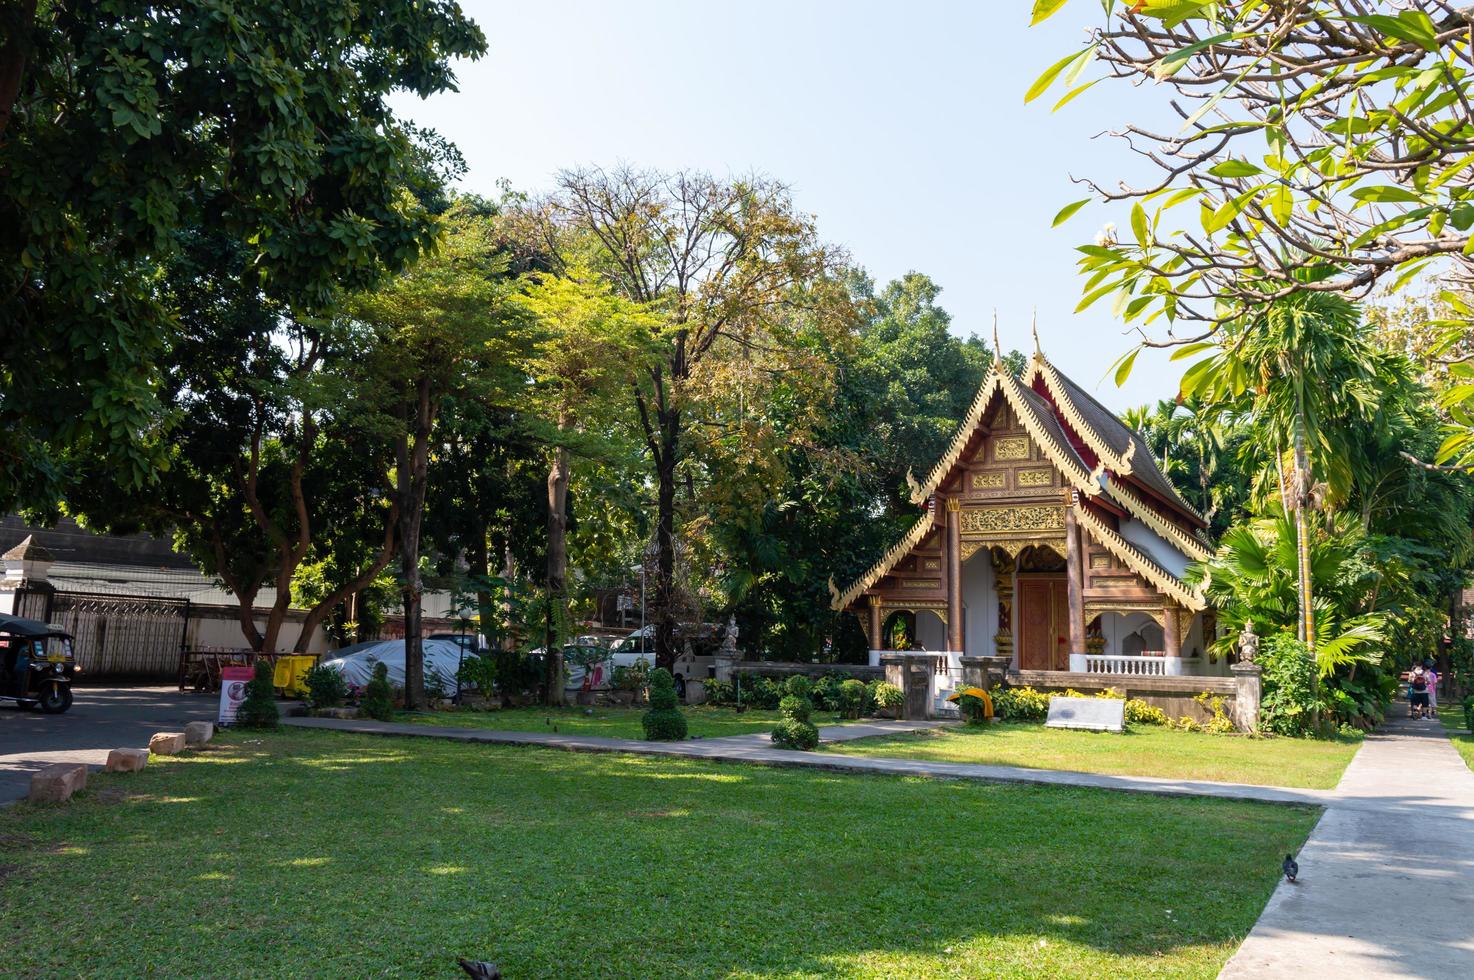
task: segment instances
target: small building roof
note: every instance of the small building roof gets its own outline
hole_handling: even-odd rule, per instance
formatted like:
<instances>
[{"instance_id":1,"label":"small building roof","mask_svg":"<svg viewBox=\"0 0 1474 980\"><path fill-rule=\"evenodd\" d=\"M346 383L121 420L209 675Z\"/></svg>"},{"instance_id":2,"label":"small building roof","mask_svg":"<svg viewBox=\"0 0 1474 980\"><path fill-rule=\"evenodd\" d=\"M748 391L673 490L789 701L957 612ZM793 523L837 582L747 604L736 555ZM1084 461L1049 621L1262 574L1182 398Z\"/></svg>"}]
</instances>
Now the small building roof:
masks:
<instances>
[{"instance_id":1,"label":"small building roof","mask_svg":"<svg viewBox=\"0 0 1474 980\"><path fill-rule=\"evenodd\" d=\"M0 560L13 561L40 561L45 562L54 561L53 556L35 540L35 535L27 535L21 542L0 555Z\"/></svg>"}]
</instances>

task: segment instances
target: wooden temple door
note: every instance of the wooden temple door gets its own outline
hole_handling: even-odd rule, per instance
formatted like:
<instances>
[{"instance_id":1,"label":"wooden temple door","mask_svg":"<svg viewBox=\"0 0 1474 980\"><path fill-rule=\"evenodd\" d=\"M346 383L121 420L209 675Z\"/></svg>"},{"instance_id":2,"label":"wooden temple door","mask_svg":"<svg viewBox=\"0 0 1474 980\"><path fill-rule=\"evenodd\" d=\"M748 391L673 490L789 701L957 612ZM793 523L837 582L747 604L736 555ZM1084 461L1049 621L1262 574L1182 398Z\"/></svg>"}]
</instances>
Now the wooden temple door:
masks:
<instances>
[{"instance_id":1,"label":"wooden temple door","mask_svg":"<svg viewBox=\"0 0 1474 980\"><path fill-rule=\"evenodd\" d=\"M1020 576L1018 586L1019 626L1019 663L1022 670L1068 670L1069 634L1068 584L1064 576L1030 576Z\"/></svg>"}]
</instances>

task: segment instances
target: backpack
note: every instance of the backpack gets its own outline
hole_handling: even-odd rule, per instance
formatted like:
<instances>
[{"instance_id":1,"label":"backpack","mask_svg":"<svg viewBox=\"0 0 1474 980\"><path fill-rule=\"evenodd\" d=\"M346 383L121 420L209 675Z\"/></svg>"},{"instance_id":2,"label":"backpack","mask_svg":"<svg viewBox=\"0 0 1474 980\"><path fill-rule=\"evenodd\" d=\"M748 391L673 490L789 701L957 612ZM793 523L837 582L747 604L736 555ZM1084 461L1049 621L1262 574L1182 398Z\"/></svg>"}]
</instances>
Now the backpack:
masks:
<instances>
[{"instance_id":1,"label":"backpack","mask_svg":"<svg viewBox=\"0 0 1474 980\"><path fill-rule=\"evenodd\" d=\"M1421 669L1416 671L1412 674L1410 683L1412 690L1419 692L1425 691L1427 686L1427 680L1426 675Z\"/></svg>"}]
</instances>

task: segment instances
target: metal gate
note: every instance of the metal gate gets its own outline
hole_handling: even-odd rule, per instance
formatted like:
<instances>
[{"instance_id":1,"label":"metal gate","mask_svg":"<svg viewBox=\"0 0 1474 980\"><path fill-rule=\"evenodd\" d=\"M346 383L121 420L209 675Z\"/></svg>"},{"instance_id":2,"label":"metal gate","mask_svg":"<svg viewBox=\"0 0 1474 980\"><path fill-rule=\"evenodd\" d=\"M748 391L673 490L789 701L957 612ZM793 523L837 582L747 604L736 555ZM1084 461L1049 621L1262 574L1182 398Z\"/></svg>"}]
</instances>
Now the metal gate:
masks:
<instances>
[{"instance_id":1,"label":"metal gate","mask_svg":"<svg viewBox=\"0 0 1474 980\"><path fill-rule=\"evenodd\" d=\"M85 674L176 677L189 617L189 599L64 592L45 592L26 590L17 595L16 614L59 625L74 637L74 654Z\"/></svg>"}]
</instances>

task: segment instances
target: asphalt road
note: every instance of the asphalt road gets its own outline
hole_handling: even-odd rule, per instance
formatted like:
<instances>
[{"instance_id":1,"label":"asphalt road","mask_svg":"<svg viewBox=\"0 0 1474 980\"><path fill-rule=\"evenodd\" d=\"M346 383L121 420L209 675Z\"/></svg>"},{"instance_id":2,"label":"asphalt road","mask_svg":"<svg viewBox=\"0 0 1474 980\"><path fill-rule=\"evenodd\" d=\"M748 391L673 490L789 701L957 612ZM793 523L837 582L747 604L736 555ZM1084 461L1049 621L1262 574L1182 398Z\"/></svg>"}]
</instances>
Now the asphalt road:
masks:
<instances>
[{"instance_id":1,"label":"asphalt road","mask_svg":"<svg viewBox=\"0 0 1474 980\"><path fill-rule=\"evenodd\" d=\"M216 695L179 693L173 686L127 687L77 687L72 708L62 715L46 715L34 709L22 709L13 702L0 701L0 806L26 796L31 773L46 765L59 762L79 762L101 768L110 749L124 747L146 747L150 736L157 731L178 731L189 720L214 720L218 704Z\"/></svg>"}]
</instances>

